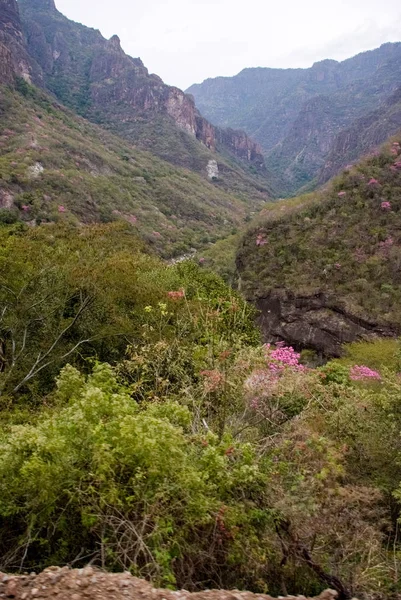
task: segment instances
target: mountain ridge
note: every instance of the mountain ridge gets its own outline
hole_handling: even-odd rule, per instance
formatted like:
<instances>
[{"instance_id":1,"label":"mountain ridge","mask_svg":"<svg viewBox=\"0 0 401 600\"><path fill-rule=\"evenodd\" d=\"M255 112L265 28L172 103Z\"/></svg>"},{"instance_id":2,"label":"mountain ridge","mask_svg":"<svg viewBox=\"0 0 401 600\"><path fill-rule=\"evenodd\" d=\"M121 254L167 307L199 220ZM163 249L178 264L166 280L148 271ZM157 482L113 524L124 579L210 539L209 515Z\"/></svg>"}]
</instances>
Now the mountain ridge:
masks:
<instances>
[{"instance_id":1,"label":"mountain ridge","mask_svg":"<svg viewBox=\"0 0 401 600\"><path fill-rule=\"evenodd\" d=\"M292 195L305 185L313 185L322 180L321 170L325 168L326 160L332 152L337 137L343 130L356 125L358 120L375 111L380 110L401 84L401 42L383 44L380 48L361 53L340 63L329 59L316 62L308 69L273 69L260 67L244 69L234 77L209 79L202 83L191 86L186 92L193 94L198 106L205 116L220 125L244 128L246 132L260 143L265 153L267 170L280 172L285 182L281 189L283 195ZM395 126L389 130L388 135L396 133ZM325 97L325 107L321 99Z\"/></svg>"},{"instance_id":2,"label":"mountain ridge","mask_svg":"<svg viewBox=\"0 0 401 600\"><path fill-rule=\"evenodd\" d=\"M63 103L91 121L98 123L130 141L172 163L205 173L205 152L198 148L198 156L193 145L183 136L182 132L201 144L213 154L218 153L221 146L236 159L254 168L266 179L264 160L260 146L242 132L222 131L203 118L197 109L193 98L176 87L166 85L158 75L150 74L140 59L128 56L123 50L118 36L114 35L107 41L100 32L68 19L58 11L53 0L19 0L22 24L29 52L41 69L45 86ZM162 137L172 139L168 147L159 141Z\"/></svg>"}]
</instances>

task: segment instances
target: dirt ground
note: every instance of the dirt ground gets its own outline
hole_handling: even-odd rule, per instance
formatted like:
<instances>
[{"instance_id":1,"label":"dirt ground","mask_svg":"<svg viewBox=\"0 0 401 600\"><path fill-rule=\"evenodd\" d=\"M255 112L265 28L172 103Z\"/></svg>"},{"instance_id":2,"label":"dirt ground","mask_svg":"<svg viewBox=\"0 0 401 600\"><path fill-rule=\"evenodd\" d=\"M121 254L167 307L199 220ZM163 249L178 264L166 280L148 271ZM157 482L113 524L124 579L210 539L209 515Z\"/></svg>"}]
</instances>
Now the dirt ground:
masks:
<instances>
[{"instance_id":1,"label":"dirt ground","mask_svg":"<svg viewBox=\"0 0 401 600\"><path fill-rule=\"evenodd\" d=\"M17 600L49 599L60 600L222 600L272 600L271 596L236 591L214 590L192 593L185 591L172 591L153 588L148 582L134 577L127 573L112 574L102 572L91 567L75 570L67 568L51 567L41 573L21 576L13 576L0 573L0 598L13 598ZM327 590L319 596L319 600L335 600L337 595L335 591ZM306 600L303 596L289 596L289 600Z\"/></svg>"}]
</instances>

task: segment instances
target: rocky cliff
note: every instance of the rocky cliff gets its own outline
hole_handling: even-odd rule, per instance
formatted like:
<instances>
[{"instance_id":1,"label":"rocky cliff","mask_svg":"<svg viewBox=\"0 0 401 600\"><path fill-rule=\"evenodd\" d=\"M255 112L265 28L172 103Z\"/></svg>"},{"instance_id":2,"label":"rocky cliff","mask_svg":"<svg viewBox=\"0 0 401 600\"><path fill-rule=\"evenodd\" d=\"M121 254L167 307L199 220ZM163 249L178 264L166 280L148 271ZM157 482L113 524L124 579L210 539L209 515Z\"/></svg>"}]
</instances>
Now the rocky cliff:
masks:
<instances>
[{"instance_id":1,"label":"rocky cliff","mask_svg":"<svg viewBox=\"0 0 401 600\"><path fill-rule=\"evenodd\" d=\"M108 41L97 31L70 21L57 11L53 0L19 0L25 34L30 54L42 68L46 87L62 102L84 116L174 163L204 172L207 162L206 155L188 140L188 135L194 142L201 142L205 149L215 152L218 145L223 145L225 150L241 161L253 165L262 173L264 169L264 160L259 147L242 132L231 131L223 135L200 114L195 105L194 98L175 87L168 86L156 75L150 74L139 58L132 58L123 51L117 34Z\"/></svg>"},{"instance_id":2,"label":"rocky cliff","mask_svg":"<svg viewBox=\"0 0 401 600\"><path fill-rule=\"evenodd\" d=\"M266 156L266 165L269 170L279 172L285 180L280 192L290 196L305 185L316 182L320 172L327 162L333 164L332 173L336 172L332 154L336 152L337 135L351 127L359 127L358 120L377 110L383 113L387 101L400 85L401 77L401 43L383 45L379 49L364 53L342 62L326 60L315 63L310 69L246 69L234 77L210 79L201 84L190 87L188 92L194 95L197 105L204 115L218 125L242 128L260 144ZM391 119L385 131L389 134L396 132L397 123ZM356 144L351 152L357 160L361 155L360 148ZM363 151L372 149L365 141Z\"/></svg>"},{"instance_id":3,"label":"rocky cliff","mask_svg":"<svg viewBox=\"0 0 401 600\"><path fill-rule=\"evenodd\" d=\"M28 83L42 84L40 70L33 62L26 51L18 7L16 0L0 0L0 83L4 83L11 84L16 76L24 78Z\"/></svg>"},{"instance_id":4,"label":"rocky cliff","mask_svg":"<svg viewBox=\"0 0 401 600\"><path fill-rule=\"evenodd\" d=\"M298 348L311 348L326 356L338 356L344 343L360 339L370 339L376 336L398 336L401 332L401 136L397 137L378 152L346 171L327 188L310 195L281 202L266 208L244 237L237 254L237 267L240 276L242 290L261 312L259 318L265 341L275 342L280 339Z\"/></svg>"}]
</instances>

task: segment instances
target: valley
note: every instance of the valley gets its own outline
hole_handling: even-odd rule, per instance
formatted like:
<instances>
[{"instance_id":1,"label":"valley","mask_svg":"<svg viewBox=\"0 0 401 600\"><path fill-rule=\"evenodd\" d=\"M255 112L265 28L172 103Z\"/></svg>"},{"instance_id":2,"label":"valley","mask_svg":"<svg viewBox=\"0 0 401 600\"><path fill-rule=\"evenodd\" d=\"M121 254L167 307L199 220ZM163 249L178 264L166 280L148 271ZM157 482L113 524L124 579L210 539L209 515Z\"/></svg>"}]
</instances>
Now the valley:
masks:
<instances>
[{"instance_id":1,"label":"valley","mask_svg":"<svg viewBox=\"0 0 401 600\"><path fill-rule=\"evenodd\" d=\"M116 33L107 39L100 31L66 18L53 0L0 0L0 598L31 599L114 600L272 600L276 598L330 600L399 600L401 588L401 344L401 42L390 43L343 61L323 60L306 69L247 68L236 76L206 80L185 92L150 73L142 60L126 54Z\"/></svg>"}]
</instances>

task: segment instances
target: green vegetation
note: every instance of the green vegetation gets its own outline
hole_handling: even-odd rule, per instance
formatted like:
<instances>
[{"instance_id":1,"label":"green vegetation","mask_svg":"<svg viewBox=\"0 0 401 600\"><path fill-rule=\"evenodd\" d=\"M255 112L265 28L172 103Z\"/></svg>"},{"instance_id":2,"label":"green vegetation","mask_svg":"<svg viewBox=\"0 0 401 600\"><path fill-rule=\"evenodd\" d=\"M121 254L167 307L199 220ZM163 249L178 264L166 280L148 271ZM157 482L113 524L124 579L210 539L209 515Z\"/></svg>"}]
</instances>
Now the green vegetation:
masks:
<instances>
[{"instance_id":1,"label":"green vegetation","mask_svg":"<svg viewBox=\"0 0 401 600\"><path fill-rule=\"evenodd\" d=\"M216 275L192 262L168 266L148 251L135 231L126 223L80 226L62 223L29 228L18 223L0 228L0 541L0 570L24 572L54 564L97 565L110 570L128 570L159 585L196 590L209 587L242 588L260 592L313 594L328 586L338 589L342 597L396 598L400 566L399 527L401 484L399 430L401 425L398 350L385 342L349 348L349 363L332 363L317 369L305 369L293 349L261 347L252 309ZM373 355L373 367L352 362Z\"/></svg>"},{"instance_id":2,"label":"green vegetation","mask_svg":"<svg viewBox=\"0 0 401 600\"><path fill-rule=\"evenodd\" d=\"M161 254L167 257L184 254L192 248L202 248L219 238L227 235L244 220L249 211L263 205L265 196L262 191L249 188L227 193L224 182L217 185L190 171L168 164L108 133L69 112L38 90L19 80L16 93L4 87L0 89L1 154L0 159L0 222L9 223L17 220L32 224L63 221L74 223L105 222L122 219L132 224L143 238Z\"/></svg>"},{"instance_id":3,"label":"green vegetation","mask_svg":"<svg viewBox=\"0 0 401 600\"><path fill-rule=\"evenodd\" d=\"M399 272L401 240L401 138L397 137L378 152L342 174L325 189L306 196L268 206L249 229L238 251L237 259L244 291L249 299L263 297L271 290L284 289L299 296L323 293L337 305L355 316L397 329L401 321L401 284Z\"/></svg>"}]
</instances>

